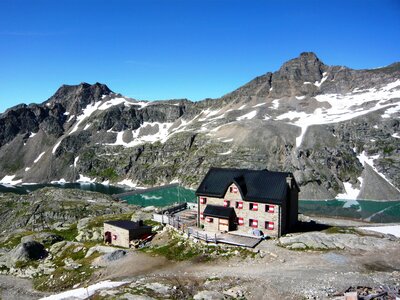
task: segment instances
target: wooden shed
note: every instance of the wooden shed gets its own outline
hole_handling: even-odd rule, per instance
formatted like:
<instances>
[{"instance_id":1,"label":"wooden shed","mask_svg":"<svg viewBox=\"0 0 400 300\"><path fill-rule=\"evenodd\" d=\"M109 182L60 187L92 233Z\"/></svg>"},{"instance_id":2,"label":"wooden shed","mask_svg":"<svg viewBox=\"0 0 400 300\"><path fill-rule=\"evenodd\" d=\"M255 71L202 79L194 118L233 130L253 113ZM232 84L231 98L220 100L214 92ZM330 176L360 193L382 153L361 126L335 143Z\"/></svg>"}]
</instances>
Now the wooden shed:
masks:
<instances>
[{"instance_id":1,"label":"wooden shed","mask_svg":"<svg viewBox=\"0 0 400 300\"><path fill-rule=\"evenodd\" d=\"M108 244L129 248L130 246L130 241L144 238L152 234L152 227L143 224L143 221L139 221L135 222L128 220L117 220L115 221L108 221L104 223L104 242Z\"/></svg>"}]
</instances>

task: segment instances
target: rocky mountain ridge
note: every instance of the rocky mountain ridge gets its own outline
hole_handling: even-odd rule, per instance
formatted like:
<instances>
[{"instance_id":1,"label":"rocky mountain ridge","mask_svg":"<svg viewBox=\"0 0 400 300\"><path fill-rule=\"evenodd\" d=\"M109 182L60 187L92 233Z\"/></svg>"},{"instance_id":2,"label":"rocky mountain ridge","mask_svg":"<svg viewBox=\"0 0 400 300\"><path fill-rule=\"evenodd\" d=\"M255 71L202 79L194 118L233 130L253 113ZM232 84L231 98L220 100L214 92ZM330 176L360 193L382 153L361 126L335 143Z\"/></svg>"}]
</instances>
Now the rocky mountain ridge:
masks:
<instances>
[{"instance_id":1,"label":"rocky mountain ridge","mask_svg":"<svg viewBox=\"0 0 400 300\"><path fill-rule=\"evenodd\" d=\"M42 104L20 105L9 109L0 116L0 184L39 183L58 181L92 181L133 186L150 186L178 181L187 187L195 187L211 166L292 171L301 187L301 199L355 198L360 199L400 199L399 113L400 109L400 67L398 63L383 68L368 70L353 70L345 67L324 65L314 53L307 52L287 62L276 72L270 72L258 77L236 90L220 98L194 102L184 99L152 102L135 100L113 93L107 86L98 83L91 85L85 83L75 86L63 86L49 99Z\"/></svg>"}]
</instances>

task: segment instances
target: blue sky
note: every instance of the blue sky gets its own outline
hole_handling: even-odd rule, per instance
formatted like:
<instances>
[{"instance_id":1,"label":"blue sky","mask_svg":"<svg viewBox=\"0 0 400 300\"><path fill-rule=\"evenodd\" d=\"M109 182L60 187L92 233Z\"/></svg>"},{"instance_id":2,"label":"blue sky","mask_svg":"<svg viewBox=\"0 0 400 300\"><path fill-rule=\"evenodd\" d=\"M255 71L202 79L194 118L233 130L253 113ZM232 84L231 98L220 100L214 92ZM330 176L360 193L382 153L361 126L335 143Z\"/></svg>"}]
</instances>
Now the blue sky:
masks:
<instances>
[{"instance_id":1,"label":"blue sky","mask_svg":"<svg viewBox=\"0 0 400 300\"><path fill-rule=\"evenodd\" d=\"M48 98L63 84L77 84L81 82L103 82L112 90L134 98L152 100L156 99L187 98L194 100L219 97L235 89L259 75L276 70L286 61L297 56L304 51L313 51L328 65L344 65L354 68L372 68L387 65L400 59L400 1L379 0L373 1L294 1L227 0L58 0L0 0L0 112L19 103L43 102Z\"/></svg>"}]
</instances>

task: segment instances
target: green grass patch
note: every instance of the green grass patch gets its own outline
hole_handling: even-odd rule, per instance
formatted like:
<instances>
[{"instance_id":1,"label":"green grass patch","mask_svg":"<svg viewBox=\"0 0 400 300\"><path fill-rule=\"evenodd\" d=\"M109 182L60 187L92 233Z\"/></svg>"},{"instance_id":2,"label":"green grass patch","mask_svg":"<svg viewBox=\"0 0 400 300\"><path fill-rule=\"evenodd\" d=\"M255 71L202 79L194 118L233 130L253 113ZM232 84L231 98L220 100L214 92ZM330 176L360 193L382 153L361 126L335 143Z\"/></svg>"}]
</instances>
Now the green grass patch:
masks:
<instances>
[{"instance_id":1,"label":"green grass patch","mask_svg":"<svg viewBox=\"0 0 400 300\"><path fill-rule=\"evenodd\" d=\"M181 261L193 259L199 256L204 253L198 248L190 247L189 243L178 238L173 238L166 244L158 247L144 248L141 250L151 254L163 256L170 260Z\"/></svg>"},{"instance_id":2,"label":"green grass patch","mask_svg":"<svg viewBox=\"0 0 400 300\"><path fill-rule=\"evenodd\" d=\"M152 227L156 226L160 226L160 223L153 220L145 220L143 221L145 225L150 226L154 226Z\"/></svg>"},{"instance_id":3,"label":"green grass patch","mask_svg":"<svg viewBox=\"0 0 400 300\"><path fill-rule=\"evenodd\" d=\"M22 261L18 261L15 263L15 267L21 269L25 269L29 267L32 267L37 268L39 264L39 262L34 260L30 260L24 261L26 260L20 260Z\"/></svg>"},{"instance_id":4,"label":"green grass patch","mask_svg":"<svg viewBox=\"0 0 400 300\"><path fill-rule=\"evenodd\" d=\"M322 232L329 234L358 234L358 233L354 228L350 227L344 227L332 226Z\"/></svg>"},{"instance_id":5,"label":"green grass patch","mask_svg":"<svg viewBox=\"0 0 400 300\"><path fill-rule=\"evenodd\" d=\"M119 176L115 170L116 169L110 168L105 168L107 169L99 170L93 170L88 174L92 177L99 177L103 178L108 179L111 181L114 181L118 179L119 177Z\"/></svg>"},{"instance_id":6,"label":"green grass patch","mask_svg":"<svg viewBox=\"0 0 400 300\"><path fill-rule=\"evenodd\" d=\"M44 275L33 279L33 285L36 290L50 292L57 292L72 288L75 284L79 283L83 286L87 285L91 276L93 273L93 269L86 265L79 268L75 270L66 270L62 267L57 269L50 275Z\"/></svg>"},{"instance_id":7,"label":"green grass patch","mask_svg":"<svg viewBox=\"0 0 400 300\"><path fill-rule=\"evenodd\" d=\"M60 236L65 240L70 241L74 241L76 236L78 235L77 224L75 223L76 224L72 224L68 229L64 230L53 230L49 232L56 234Z\"/></svg>"}]
</instances>

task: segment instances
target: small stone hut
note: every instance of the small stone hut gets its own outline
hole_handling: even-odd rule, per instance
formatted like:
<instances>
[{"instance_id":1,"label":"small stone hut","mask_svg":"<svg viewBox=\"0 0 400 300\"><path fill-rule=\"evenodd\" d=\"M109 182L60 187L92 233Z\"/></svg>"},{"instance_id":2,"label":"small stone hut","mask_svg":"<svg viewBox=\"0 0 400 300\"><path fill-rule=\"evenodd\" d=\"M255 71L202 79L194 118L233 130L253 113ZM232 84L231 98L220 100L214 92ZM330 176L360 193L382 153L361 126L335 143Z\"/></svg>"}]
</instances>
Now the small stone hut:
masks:
<instances>
[{"instance_id":1,"label":"small stone hut","mask_svg":"<svg viewBox=\"0 0 400 300\"><path fill-rule=\"evenodd\" d=\"M135 222L127 220L118 220L114 221L110 221L104 222L104 242L112 245L124 247L129 248L130 244L130 241L143 238L151 234L152 232L152 227L143 224L143 221L139 221Z\"/></svg>"}]
</instances>

